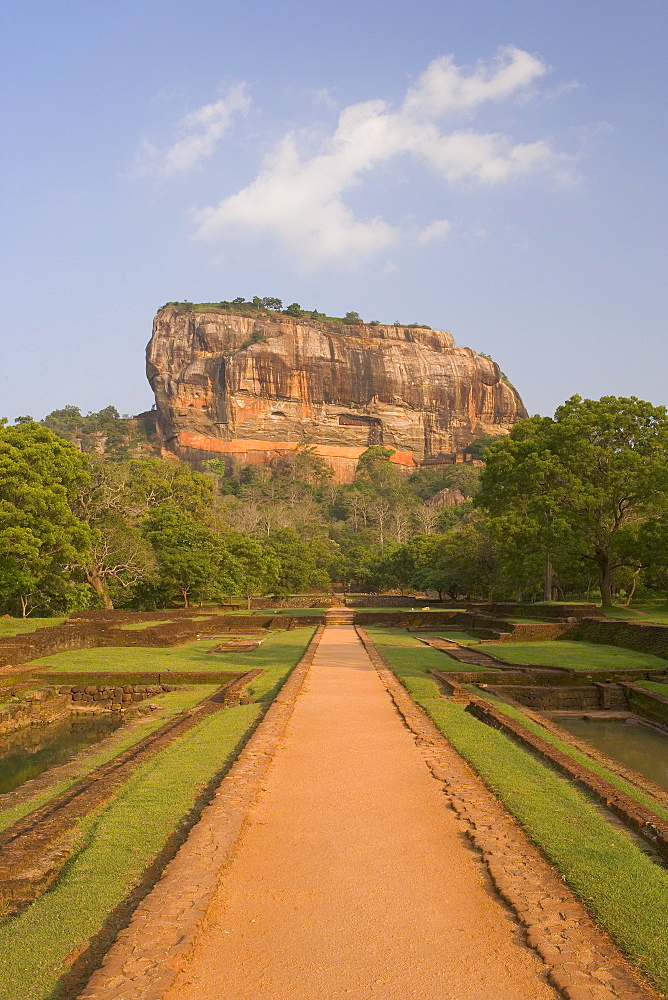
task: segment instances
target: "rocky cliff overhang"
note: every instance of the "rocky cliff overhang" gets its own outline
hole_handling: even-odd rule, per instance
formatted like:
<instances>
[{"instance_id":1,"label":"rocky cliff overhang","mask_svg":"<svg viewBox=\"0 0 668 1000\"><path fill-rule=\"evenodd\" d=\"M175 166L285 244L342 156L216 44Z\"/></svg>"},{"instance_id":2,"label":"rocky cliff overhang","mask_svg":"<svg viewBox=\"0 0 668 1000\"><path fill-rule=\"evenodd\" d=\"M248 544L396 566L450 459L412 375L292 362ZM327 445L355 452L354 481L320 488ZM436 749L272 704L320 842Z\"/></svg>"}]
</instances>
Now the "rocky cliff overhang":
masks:
<instances>
[{"instance_id":1,"label":"rocky cliff overhang","mask_svg":"<svg viewBox=\"0 0 668 1000\"><path fill-rule=\"evenodd\" d=\"M411 469L433 454L456 452L484 433L502 434L527 413L517 392L505 381L496 362L469 349L457 347L451 334L422 328L362 324L346 325L291 318L278 313L237 314L221 311L188 311L171 306L158 311L147 351L147 375L155 394L158 432L165 451L198 464L209 458L224 458L229 465L270 464L277 456L308 443L332 466L339 481L351 481L359 455L372 443L395 449L394 462Z\"/></svg>"}]
</instances>

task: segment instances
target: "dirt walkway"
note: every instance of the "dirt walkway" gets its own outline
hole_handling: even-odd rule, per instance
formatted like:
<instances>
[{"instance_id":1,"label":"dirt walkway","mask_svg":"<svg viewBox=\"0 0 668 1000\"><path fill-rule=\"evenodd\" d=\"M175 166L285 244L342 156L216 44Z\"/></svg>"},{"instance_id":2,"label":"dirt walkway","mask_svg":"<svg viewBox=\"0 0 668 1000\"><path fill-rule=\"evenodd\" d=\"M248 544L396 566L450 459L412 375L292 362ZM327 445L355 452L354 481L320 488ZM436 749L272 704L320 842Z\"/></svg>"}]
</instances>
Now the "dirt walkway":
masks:
<instances>
[{"instance_id":1,"label":"dirt walkway","mask_svg":"<svg viewBox=\"0 0 668 1000\"><path fill-rule=\"evenodd\" d=\"M326 628L312 667L229 866L225 870L193 949L167 995L170 1000L356 1000L360 998L447 1000L552 1000L557 996L545 979L545 965L523 944L516 924L491 890L481 861L465 842L456 816L446 808L441 787L429 772L352 627Z\"/></svg>"}]
</instances>

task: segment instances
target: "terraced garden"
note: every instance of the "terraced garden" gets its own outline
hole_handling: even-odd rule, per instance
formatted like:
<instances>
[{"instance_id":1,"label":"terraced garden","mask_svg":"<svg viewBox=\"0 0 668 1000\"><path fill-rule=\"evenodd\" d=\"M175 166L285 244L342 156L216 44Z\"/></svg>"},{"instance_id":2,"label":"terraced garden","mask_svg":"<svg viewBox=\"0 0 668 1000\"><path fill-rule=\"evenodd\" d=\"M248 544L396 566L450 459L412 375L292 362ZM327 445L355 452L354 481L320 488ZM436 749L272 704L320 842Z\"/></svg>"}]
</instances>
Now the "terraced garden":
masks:
<instances>
[{"instance_id":1,"label":"terraced garden","mask_svg":"<svg viewBox=\"0 0 668 1000\"><path fill-rule=\"evenodd\" d=\"M430 670L448 671L446 654L422 646L412 636L399 636L392 630L368 626L367 633L405 688L517 819L599 921L627 953L650 976L660 989L668 993L668 871L648 854L646 845L609 816L590 796L558 772L540 756L475 718L465 707L443 697ZM566 742L536 726L521 709L503 705L502 711L550 741L576 760L580 759L592 767L591 759ZM640 803L649 804L661 819L668 814L668 806L619 776L616 772L594 764L611 781Z\"/></svg>"},{"instance_id":2,"label":"terraced garden","mask_svg":"<svg viewBox=\"0 0 668 1000\"><path fill-rule=\"evenodd\" d=\"M513 663L542 665L548 667L563 667L587 672L605 670L666 670L666 659L650 654L619 647L579 641L559 640L557 641L536 641L521 643L504 642L500 643L485 643L481 648L487 653Z\"/></svg>"},{"instance_id":3,"label":"terraced garden","mask_svg":"<svg viewBox=\"0 0 668 1000\"><path fill-rule=\"evenodd\" d=\"M0 831L4 866L0 871L0 899L6 914L0 933L0 998L37 1000L72 991L93 951L106 946L123 920L155 880L180 843L313 636L314 628L295 628L289 631L270 632L257 649L231 653L209 653L221 638L209 638L170 648L140 647L68 650L25 665L26 676L43 685L45 676L79 677L83 685L108 676L141 682L156 675L179 679L179 688L151 696L151 704L131 705L135 715L112 735L0 799ZM237 685L231 702L216 694L223 680ZM21 875L24 856L31 870ZM247 676L242 689L233 679Z\"/></svg>"}]
</instances>

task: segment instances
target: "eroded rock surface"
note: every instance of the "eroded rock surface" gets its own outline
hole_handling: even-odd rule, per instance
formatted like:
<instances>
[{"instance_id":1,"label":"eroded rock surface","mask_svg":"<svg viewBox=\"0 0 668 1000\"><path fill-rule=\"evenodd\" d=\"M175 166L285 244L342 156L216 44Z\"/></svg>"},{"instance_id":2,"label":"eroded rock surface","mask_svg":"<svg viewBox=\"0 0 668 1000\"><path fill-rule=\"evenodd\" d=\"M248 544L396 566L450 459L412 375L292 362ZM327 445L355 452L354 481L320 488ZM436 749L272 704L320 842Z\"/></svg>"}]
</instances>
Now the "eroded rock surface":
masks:
<instances>
[{"instance_id":1,"label":"eroded rock surface","mask_svg":"<svg viewBox=\"0 0 668 1000\"><path fill-rule=\"evenodd\" d=\"M496 362L467 348L457 347L451 334L420 328L358 324L344 326L268 313L247 316L219 311L186 311L170 306L158 311L147 351L147 374L156 398L158 433L165 450L196 463L216 457L235 465L267 463L302 443L312 444L334 469L337 480L352 480L358 456L371 444L395 448L394 461L411 468L430 456L456 451L484 433L506 433L526 412L517 392L504 380Z\"/></svg>"}]
</instances>

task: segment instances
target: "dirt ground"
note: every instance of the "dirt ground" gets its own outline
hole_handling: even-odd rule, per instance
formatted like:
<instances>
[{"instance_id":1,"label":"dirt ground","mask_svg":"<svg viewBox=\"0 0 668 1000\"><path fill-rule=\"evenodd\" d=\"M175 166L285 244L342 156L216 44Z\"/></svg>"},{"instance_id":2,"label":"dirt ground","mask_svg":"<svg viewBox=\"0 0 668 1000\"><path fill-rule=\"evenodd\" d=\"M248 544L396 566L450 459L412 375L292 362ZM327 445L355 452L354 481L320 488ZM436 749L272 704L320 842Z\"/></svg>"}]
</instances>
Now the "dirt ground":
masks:
<instances>
[{"instance_id":1,"label":"dirt ground","mask_svg":"<svg viewBox=\"0 0 668 1000\"><path fill-rule=\"evenodd\" d=\"M352 627L327 627L289 724L265 777L229 866L225 868L193 948L166 997L170 1000L357 1000L364 998L439 1000L553 1000L558 996L546 980L544 963L522 943L520 928L491 888L480 858L467 844L454 813L447 808L440 784L433 778Z\"/></svg>"}]
</instances>

